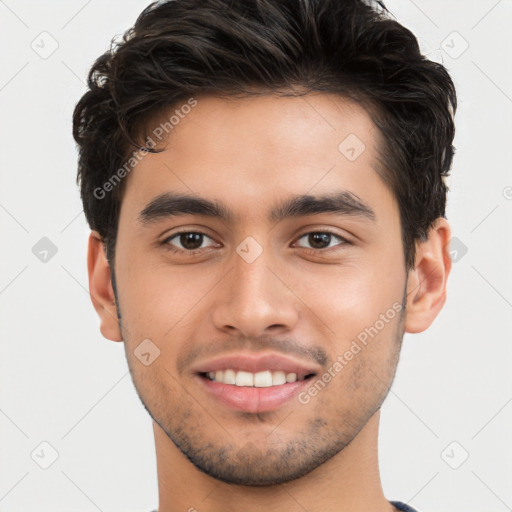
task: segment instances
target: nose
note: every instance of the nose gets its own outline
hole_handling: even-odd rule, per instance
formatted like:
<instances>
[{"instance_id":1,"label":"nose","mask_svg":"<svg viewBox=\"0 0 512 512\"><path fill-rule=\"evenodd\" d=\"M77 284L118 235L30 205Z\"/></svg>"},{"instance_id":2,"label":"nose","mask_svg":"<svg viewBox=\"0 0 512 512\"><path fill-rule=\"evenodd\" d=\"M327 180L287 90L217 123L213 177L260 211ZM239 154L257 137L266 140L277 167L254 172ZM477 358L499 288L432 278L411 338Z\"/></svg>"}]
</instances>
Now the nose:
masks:
<instances>
[{"instance_id":1,"label":"nose","mask_svg":"<svg viewBox=\"0 0 512 512\"><path fill-rule=\"evenodd\" d=\"M279 270L279 266L268 257L267 251L263 251L255 260L249 263L235 252L232 259L234 266L220 284L220 294L216 297L216 301L212 316L215 327L223 332L246 337L254 337L291 331L299 319L299 301L291 290L286 278Z\"/></svg>"}]
</instances>

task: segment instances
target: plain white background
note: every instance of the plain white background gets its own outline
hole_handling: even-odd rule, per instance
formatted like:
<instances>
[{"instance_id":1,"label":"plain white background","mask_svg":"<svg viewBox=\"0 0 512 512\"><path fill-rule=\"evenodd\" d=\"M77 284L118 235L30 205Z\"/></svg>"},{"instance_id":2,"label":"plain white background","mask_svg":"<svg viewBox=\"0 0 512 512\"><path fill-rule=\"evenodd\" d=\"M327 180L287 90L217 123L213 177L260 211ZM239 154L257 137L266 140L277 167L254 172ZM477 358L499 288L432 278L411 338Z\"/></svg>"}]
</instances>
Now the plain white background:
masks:
<instances>
[{"instance_id":1,"label":"plain white background","mask_svg":"<svg viewBox=\"0 0 512 512\"><path fill-rule=\"evenodd\" d=\"M44 1L0 0L0 232L2 263L0 267L0 511L5 512L115 511L146 512L157 506L156 463L150 418L139 401L129 376L123 346L103 339L87 291L86 260L87 229L75 181L76 152L71 133L71 116L74 105L85 90L85 76L95 58L107 49L111 38L131 26L147 2L136 0ZM510 30L512 3L506 0L452 1L389 0L386 4L400 22L415 32L429 58L445 63L456 84L459 101L455 157L450 184L448 215L457 248L445 307L428 332L406 336L396 379L382 410L380 461L385 496L407 502L422 512L475 511L502 512L512 509L512 380L510 376L512 353L512 172L512 38ZM40 246L50 251L42 262ZM40 466L52 463L54 450L59 456L46 470Z\"/></svg>"}]
</instances>

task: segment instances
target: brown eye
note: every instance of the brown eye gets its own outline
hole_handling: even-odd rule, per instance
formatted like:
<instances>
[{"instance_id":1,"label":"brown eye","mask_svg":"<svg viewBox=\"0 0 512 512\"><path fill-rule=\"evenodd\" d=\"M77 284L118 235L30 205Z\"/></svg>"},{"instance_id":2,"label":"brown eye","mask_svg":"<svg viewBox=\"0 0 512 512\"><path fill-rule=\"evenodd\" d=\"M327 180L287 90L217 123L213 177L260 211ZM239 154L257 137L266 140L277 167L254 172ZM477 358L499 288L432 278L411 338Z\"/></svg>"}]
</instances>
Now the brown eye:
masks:
<instances>
[{"instance_id":1,"label":"brown eye","mask_svg":"<svg viewBox=\"0 0 512 512\"><path fill-rule=\"evenodd\" d=\"M327 232L311 232L300 236L299 241L305 238L310 247L299 244L300 247L304 247L321 250L329 248L338 245L343 245L348 242L342 237L333 233ZM332 242L336 240L336 239L342 242L337 244L331 245Z\"/></svg>"},{"instance_id":2,"label":"brown eye","mask_svg":"<svg viewBox=\"0 0 512 512\"><path fill-rule=\"evenodd\" d=\"M203 233L199 232L181 232L173 235L167 238L163 243L166 244L171 245L173 249L177 250L186 251L194 251L202 248L205 239L213 240L210 237Z\"/></svg>"}]
</instances>

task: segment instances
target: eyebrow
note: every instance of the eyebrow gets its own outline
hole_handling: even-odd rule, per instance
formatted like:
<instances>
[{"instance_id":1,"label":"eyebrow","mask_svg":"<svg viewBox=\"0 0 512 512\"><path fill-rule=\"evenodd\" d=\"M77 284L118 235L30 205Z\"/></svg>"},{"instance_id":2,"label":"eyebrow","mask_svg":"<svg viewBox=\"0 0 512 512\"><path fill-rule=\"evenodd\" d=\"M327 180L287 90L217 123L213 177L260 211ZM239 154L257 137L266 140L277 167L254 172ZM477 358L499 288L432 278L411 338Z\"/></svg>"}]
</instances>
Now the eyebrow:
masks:
<instances>
[{"instance_id":1,"label":"eyebrow","mask_svg":"<svg viewBox=\"0 0 512 512\"><path fill-rule=\"evenodd\" d=\"M278 222L288 218L294 218L304 216L331 213L341 216L359 217L366 220L375 221L376 216L372 208L353 193L348 191L340 191L336 193L318 196L306 195L293 196L274 207L269 214L269 221ZM149 202L139 214L139 222L145 225L170 217L184 215L198 215L213 218L218 218L227 222L232 222L234 215L226 206L219 202L191 195L163 193Z\"/></svg>"}]
</instances>

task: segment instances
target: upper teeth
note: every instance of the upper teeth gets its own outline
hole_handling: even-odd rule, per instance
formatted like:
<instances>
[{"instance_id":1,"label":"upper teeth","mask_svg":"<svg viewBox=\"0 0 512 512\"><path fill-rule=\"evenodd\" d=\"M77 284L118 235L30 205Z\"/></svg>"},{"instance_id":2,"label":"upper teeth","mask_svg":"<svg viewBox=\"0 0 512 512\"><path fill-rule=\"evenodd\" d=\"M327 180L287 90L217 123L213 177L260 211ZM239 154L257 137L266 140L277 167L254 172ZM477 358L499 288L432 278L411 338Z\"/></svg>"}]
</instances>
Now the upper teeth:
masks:
<instances>
[{"instance_id":1,"label":"upper teeth","mask_svg":"<svg viewBox=\"0 0 512 512\"><path fill-rule=\"evenodd\" d=\"M243 371L236 371L232 369L228 369L226 370L221 370L208 372L208 378L217 382L239 386L252 387L268 387L297 381L297 373L286 373L283 371L265 371L254 373Z\"/></svg>"}]
</instances>

